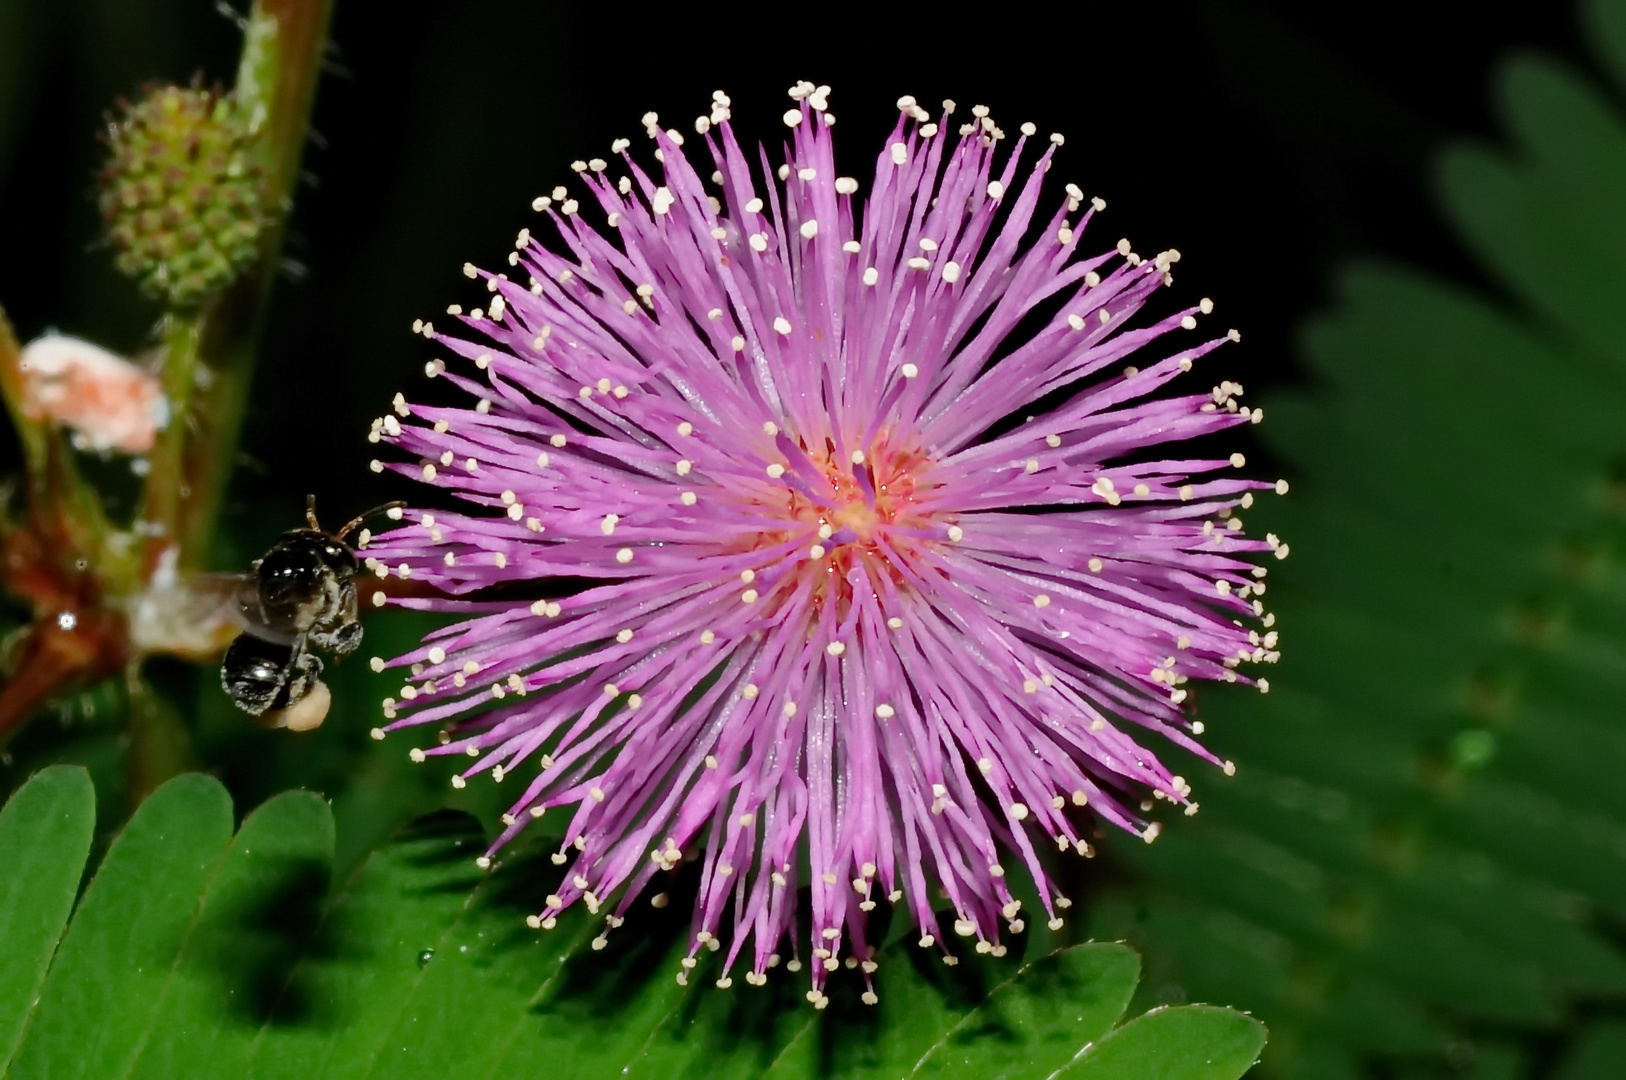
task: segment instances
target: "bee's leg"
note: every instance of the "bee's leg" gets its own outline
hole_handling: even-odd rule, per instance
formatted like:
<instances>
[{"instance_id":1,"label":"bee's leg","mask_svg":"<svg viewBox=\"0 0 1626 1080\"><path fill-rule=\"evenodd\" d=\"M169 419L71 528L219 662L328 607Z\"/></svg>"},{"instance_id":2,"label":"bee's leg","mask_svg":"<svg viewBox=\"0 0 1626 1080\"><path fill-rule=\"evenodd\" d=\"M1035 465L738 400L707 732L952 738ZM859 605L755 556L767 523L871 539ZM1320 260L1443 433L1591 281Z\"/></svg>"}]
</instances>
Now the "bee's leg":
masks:
<instances>
[{"instance_id":1,"label":"bee's leg","mask_svg":"<svg viewBox=\"0 0 1626 1080\"><path fill-rule=\"evenodd\" d=\"M283 687L283 693L276 699L275 708L286 709L299 703L314 687L322 683L322 659L304 647L304 642L298 641L294 647L293 659L288 661L288 680Z\"/></svg>"},{"instance_id":2,"label":"bee's leg","mask_svg":"<svg viewBox=\"0 0 1626 1080\"><path fill-rule=\"evenodd\" d=\"M310 629L310 640L319 647L332 652L340 659L357 649L363 632L358 621L358 595L354 582L346 581L341 584L330 582L328 600L324 613Z\"/></svg>"},{"instance_id":3,"label":"bee's leg","mask_svg":"<svg viewBox=\"0 0 1626 1080\"><path fill-rule=\"evenodd\" d=\"M347 582L344 588L339 609L339 625L334 632L334 642L331 647L336 657L342 658L355 650L360 644L362 633L358 609L359 604L358 591L353 582Z\"/></svg>"},{"instance_id":4,"label":"bee's leg","mask_svg":"<svg viewBox=\"0 0 1626 1080\"><path fill-rule=\"evenodd\" d=\"M262 715L262 722L269 726L299 731L311 730L321 725L331 705L331 692L321 680L324 665L319 658L305 649L302 640L297 643L289 665L289 674L283 689L273 707Z\"/></svg>"},{"instance_id":5,"label":"bee's leg","mask_svg":"<svg viewBox=\"0 0 1626 1080\"><path fill-rule=\"evenodd\" d=\"M363 635L363 628L360 622L351 622L340 626L334 631L331 649L335 656L341 658L351 654L359 645Z\"/></svg>"},{"instance_id":6,"label":"bee's leg","mask_svg":"<svg viewBox=\"0 0 1626 1080\"><path fill-rule=\"evenodd\" d=\"M335 657L341 659L353 652L359 645L362 638L362 627L359 621L339 624L327 629L313 630L309 636L312 643L321 648L333 653Z\"/></svg>"}]
</instances>

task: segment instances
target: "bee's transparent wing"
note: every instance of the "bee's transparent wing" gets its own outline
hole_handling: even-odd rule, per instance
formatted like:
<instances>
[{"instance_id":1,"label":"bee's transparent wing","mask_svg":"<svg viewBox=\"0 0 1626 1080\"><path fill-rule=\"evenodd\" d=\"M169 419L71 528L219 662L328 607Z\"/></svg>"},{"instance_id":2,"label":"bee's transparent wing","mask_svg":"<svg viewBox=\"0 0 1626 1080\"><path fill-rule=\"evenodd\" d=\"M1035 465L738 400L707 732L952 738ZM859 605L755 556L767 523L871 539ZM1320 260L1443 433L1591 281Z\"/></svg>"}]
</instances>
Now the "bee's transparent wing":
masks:
<instances>
[{"instance_id":1,"label":"bee's transparent wing","mask_svg":"<svg viewBox=\"0 0 1626 1080\"><path fill-rule=\"evenodd\" d=\"M237 623L242 632L268 642L291 646L304 635L301 631L290 625L285 618L276 617L267 612L261 597L258 575L251 573L236 575L238 579L234 589L234 605Z\"/></svg>"},{"instance_id":2,"label":"bee's transparent wing","mask_svg":"<svg viewBox=\"0 0 1626 1080\"><path fill-rule=\"evenodd\" d=\"M164 575L160 573L130 610L130 639L140 652L160 652L204 663L218 658L238 634L249 628L239 597L246 574L193 573Z\"/></svg>"}]
</instances>

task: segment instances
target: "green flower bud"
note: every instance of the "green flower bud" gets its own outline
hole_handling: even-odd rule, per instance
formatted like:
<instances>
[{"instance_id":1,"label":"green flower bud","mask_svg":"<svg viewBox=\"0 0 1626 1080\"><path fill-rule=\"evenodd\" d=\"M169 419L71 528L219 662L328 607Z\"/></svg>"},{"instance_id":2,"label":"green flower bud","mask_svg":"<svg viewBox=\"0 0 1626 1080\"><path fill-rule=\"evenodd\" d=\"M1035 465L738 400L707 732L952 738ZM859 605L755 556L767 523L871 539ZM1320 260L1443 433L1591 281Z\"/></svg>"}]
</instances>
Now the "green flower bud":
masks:
<instances>
[{"instance_id":1,"label":"green flower bud","mask_svg":"<svg viewBox=\"0 0 1626 1080\"><path fill-rule=\"evenodd\" d=\"M136 279L145 293L176 308L195 307L232 282L256 255L259 237L269 218L264 203L265 177L232 96L196 87L161 86L150 88L141 100L124 106L124 115L108 125L109 158L101 174L100 206L120 271Z\"/></svg>"}]
</instances>

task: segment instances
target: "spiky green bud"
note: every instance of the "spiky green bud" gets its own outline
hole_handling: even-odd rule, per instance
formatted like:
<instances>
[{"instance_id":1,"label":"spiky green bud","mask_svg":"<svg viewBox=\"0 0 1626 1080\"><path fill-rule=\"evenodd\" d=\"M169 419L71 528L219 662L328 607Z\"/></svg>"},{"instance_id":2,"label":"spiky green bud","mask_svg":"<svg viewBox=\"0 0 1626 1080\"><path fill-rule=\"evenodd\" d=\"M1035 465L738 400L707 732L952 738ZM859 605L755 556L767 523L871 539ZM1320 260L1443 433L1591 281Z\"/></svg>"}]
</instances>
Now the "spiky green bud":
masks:
<instances>
[{"instance_id":1,"label":"spiky green bud","mask_svg":"<svg viewBox=\"0 0 1626 1080\"><path fill-rule=\"evenodd\" d=\"M120 270L138 281L143 291L175 308L195 307L230 283L255 257L260 234L267 222L264 173L232 97L212 90L169 85L150 88L142 99L124 106L124 115L108 126L109 159L101 174L100 205Z\"/></svg>"}]
</instances>

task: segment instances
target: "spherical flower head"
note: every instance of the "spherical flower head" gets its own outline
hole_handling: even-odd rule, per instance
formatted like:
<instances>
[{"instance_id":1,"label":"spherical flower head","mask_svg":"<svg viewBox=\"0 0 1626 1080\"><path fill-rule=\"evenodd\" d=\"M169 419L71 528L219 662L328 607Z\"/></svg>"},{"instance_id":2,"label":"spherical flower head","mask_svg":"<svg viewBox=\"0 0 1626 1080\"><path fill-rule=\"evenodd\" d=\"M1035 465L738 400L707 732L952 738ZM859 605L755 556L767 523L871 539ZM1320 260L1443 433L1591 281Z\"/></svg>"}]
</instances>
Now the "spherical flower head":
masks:
<instances>
[{"instance_id":1,"label":"spherical flower head","mask_svg":"<svg viewBox=\"0 0 1626 1080\"><path fill-rule=\"evenodd\" d=\"M143 292L176 308L196 307L234 279L254 258L265 221L263 169L252 150L253 140L233 98L212 90L165 85L150 88L138 102L124 105L124 116L108 125L109 158L101 173L100 206L120 271L138 280Z\"/></svg>"},{"instance_id":2,"label":"spherical flower head","mask_svg":"<svg viewBox=\"0 0 1626 1080\"><path fill-rule=\"evenodd\" d=\"M476 408L396 404L372 431L409 460L379 463L458 496L465 511L406 511L404 525L369 542L367 564L457 597L393 602L466 615L391 664L412 669L412 681L384 703L391 725L445 724L437 753L473 758L458 784L483 772L521 788L492 852L550 809L569 816L555 863L569 866L533 926L580 902L616 926L636 897L690 859L702 861L690 956L724 947L722 986L739 964L757 984L786 948L811 970L813 1002L843 960L874 970L866 917L880 902L907 907L927 948L963 937L992 954L1026 922L1009 875L1031 875L1053 927L1067 904L1051 883L1044 845L1087 855L1095 817L1153 838L1139 808L1153 796L1189 807L1188 788L1130 734L1144 728L1210 759L1184 709L1190 680L1242 681L1240 661L1276 658L1254 555L1280 545L1244 538L1234 511L1267 485L1238 475L1244 460L1172 457L1160 447L1257 419L1231 382L1199 394L1156 396L1226 338L1190 335L1209 301L1138 327L1136 313L1170 278L1175 251L1142 260L1126 244L1081 256L1078 240L1103 206L1072 187L1043 215L1040 190L1061 138L1033 153L1027 124L1012 149L980 106L955 137L908 98L867 187L836 172L826 87L795 87L786 162L778 168L737 144L723 94L689 139L644 118L662 169L657 181L616 141L625 176L612 178L604 161L578 162L579 186L605 217L591 225L566 187L536 201L563 241L550 248L522 232L507 274L483 274L490 304L464 313L457 337L417 326L460 359L427 367L477 397ZM797 905L807 903L812 940L798 942Z\"/></svg>"}]
</instances>

